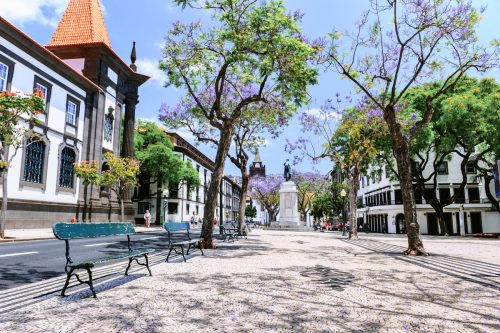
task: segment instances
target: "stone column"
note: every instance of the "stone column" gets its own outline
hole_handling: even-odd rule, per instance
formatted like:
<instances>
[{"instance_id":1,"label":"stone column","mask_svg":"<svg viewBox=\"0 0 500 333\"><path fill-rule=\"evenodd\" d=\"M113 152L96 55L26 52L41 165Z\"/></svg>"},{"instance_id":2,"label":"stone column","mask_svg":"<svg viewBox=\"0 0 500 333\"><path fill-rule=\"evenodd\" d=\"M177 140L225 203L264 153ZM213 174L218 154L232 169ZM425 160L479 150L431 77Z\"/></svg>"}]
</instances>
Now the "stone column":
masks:
<instances>
[{"instance_id":1,"label":"stone column","mask_svg":"<svg viewBox=\"0 0 500 333\"><path fill-rule=\"evenodd\" d=\"M135 93L134 95L127 95L125 99L125 113L124 122L123 140L121 152L122 157L134 157L134 138L135 116L135 109L138 102L138 97Z\"/></svg>"},{"instance_id":2,"label":"stone column","mask_svg":"<svg viewBox=\"0 0 500 333\"><path fill-rule=\"evenodd\" d=\"M279 223L280 227L293 228L300 228L300 218L298 210L298 200L297 189L295 183L291 181L287 181L282 184L279 191L280 195L280 219Z\"/></svg>"}]
</instances>

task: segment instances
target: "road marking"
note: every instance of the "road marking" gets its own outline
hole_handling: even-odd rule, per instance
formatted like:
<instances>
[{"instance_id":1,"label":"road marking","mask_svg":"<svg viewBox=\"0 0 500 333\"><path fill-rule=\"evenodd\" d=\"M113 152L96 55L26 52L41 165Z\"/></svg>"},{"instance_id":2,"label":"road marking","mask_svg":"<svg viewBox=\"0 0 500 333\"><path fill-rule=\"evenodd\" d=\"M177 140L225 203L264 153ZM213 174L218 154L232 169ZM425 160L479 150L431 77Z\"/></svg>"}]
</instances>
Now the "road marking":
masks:
<instances>
[{"instance_id":1,"label":"road marking","mask_svg":"<svg viewBox=\"0 0 500 333\"><path fill-rule=\"evenodd\" d=\"M152 237L142 238L138 240L142 240L157 239L163 237L161 236L157 236L156 237Z\"/></svg>"},{"instance_id":2,"label":"road marking","mask_svg":"<svg viewBox=\"0 0 500 333\"><path fill-rule=\"evenodd\" d=\"M10 254L0 255L0 257L7 257L16 256L32 254L37 254L40 252L25 252L21 253L16 253Z\"/></svg>"},{"instance_id":3,"label":"road marking","mask_svg":"<svg viewBox=\"0 0 500 333\"><path fill-rule=\"evenodd\" d=\"M86 247L94 247L106 245L116 244L120 242L110 242L108 243L103 243L95 244L83 245Z\"/></svg>"}]
</instances>

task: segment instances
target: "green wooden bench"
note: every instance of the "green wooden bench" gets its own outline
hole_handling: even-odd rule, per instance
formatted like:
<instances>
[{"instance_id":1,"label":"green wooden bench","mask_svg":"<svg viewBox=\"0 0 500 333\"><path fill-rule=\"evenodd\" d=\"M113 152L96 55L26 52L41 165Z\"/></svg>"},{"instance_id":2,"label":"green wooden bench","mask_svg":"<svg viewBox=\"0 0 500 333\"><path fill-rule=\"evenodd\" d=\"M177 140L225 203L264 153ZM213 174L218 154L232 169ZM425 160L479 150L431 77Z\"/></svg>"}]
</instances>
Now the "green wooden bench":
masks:
<instances>
[{"instance_id":1,"label":"green wooden bench","mask_svg":"<svg viewBox=\"0 0 500 333\"><path fill-rule=\"evenodd\" d=\"M88 284L95 299L96 295L93 285L92 273L91 269L97 264L127 258L130 259L124 275L128 275L128 271L133 260L139 265L147 267L150 276L152 275L149 267L148 254L154 251L153 249L132 249L130 239L130 235L134 234L135 230L132 224L128 223L119 223L96 222L92 223L56 223L53 227L53 232L57 239L65 240L66 250L66 260L65 271L67 275L66 281L61 293L61 296L65 297L65 292L69 284L71 277L74 275L79 282ZM70 255L70 251L69 240L75 239L96 238L111 236L118 236L126 234L128 251L121 253L111 255L87 260L77 261L73 261ZM88 281L81 280L78 274L72 273L79 269L85 269L89 277ZM144 257L146 263L140 263L138 257Z\"/></svg>"},{"instance_id":2,"label":"green wooden bench","mask_svg":"<svg viewBox=\"0 0 500 333\"><path fill-rule=\"evenodd\" d=\"M237 240L240 235L235 226L230 224L224 224L226 225L221 225L220 229L221 231L221 235L223 239L223 242L231 240L234 242L235 238Z\"/></svg>"},{"instance_id":3,"label":"green wooden bench","mask_svg":"<svg viewBox=\"0 0 500 333\"><path fill-rule=\"evenodd\" d=\"M173 250L176 254L181 254L185 263L186 259L184 253L184 247L187 246L187 250L186 255L188 255L192 247L198 245L202 255L204 255L201 244L203 240L202 238L191 239L189 232L190 227L188 223L179 223L165 222L163 226L167 233L169 244L169 252L166 259L167 263ZM179 253L176 248L180 248L181 252ZM181 238L178 237L179 234L182 234Z\"/></svg>"}]
</instances>

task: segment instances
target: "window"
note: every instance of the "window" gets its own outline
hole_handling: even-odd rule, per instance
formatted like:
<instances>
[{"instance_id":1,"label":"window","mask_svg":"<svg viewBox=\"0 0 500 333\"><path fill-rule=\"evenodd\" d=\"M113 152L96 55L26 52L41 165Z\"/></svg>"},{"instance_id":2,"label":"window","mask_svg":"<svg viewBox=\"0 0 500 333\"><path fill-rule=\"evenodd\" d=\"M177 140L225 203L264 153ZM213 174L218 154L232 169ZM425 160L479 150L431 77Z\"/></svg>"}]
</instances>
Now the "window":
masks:
<instances>
[{"instance_id":1,"label":"window","mask_svg":"<svg viewBox=\"0 0 500 333\"><path fill-rule=\"evenodd\" d=\"M146 210L149 210L150 208L150 203L148 202L139 202L138 205L137 213L140 214L145 214Z\"/></svg>"},{"instance_id":2,"label":"window","mask_svg":"<svg viewBox=\"0 0 500 333\"><path fill-rule=\"evenodd\" d=\"M73 188L74 184L74 171L73 164L76 159L76 155L74 150L68 147L64 147L61 153L61 157L59 175L59 186L65 188Z\"/></svg>"},{"instance_id":3,"label":"window","mask_svg":"<svg viewBox=\"0 0 500 333\"><path fill-rule=\"evenodd\" d=\"M401 190L399 189L398 189L394 191L395 199L395 204L401 204L403 203Z\"/></svg>"},{"instance_id":4,"label":"window","mask_svg":"<svg viewBox=\"0 0 500 333\"><path fill-rule=\"evenodd\" d=\"M2 62L0 62L0 91L4 91L7 90L8 75L9 71L9 67L5 64Z\"/></svg>"},{"instance_id":5,"label":"window","mask_svg":"<svg viewBox=\"0 0 500 333\"><path fill-rule=\"evenodd\" d=\"M475 187L471 187L469 188L468 189L469 203L480 203L480 197L479 188Z\"/></svg>"},{"instance_id":6,"label":"window","mask_svg":"<svg viewBox=\"0 0 500 333\"><path fill-rule=\"evenodd\" d=\"M113 130L114 120L113 109L111 106L108 110L108 112L105 116L104 127L104 137L105 141L111 142L113 137Z\"/></svg>"},{"instance_id":7,"label":"window","mask_svg":"<svg viewBox=\"0 0 500 333\"><path fill-rule=\"evenodd\" d=\"M451 196L450 193L450 188L440 188L439 191L440 202L443 203L444 203L448 202Z\"/></svg>"},{"instance_id":8,"label":"window","mask_svg":"<svg viewBox=\"0 0 500 333\"><path fill-rule=\"evenodd\" d=\"M78 107L76 103L72 100L68 98L66 105L66 123L73 126L76 126L76 122L77 116Z\"/></svg>"},{"instance_id":9,"label":"window","mask_svg":"<svg viewBox=\"0 0 500 333\"><path fill-rule=\"evenodd\" d=\"M50 109L48 107L50 103L51 95L51 91L52 85L48 82L37 76L35 76L33 89L34 91L38 90L40 93L45 103L45 110L46 112Z\"/></svg>"},{"instance_id":10,"label":"window","mask_svg":"<svg viewBox=\"0 0 500 333\"><path fill-rule=\"evenodd\" d=\"M415 187L414 186L414 190L415 202L417 204L422 204L422 195L419 189Z\"/></svg>"},{"instance_id":11,"label":"window","mask_svg":"<svg viewBox=\"0 0 500 333\"><path fill-rule=\"evenodd\" d=\"M173 202L169 202L171 203L168 203L168 214L178 214L178 203Z\"/></svg>"},{"instance_id":12,"label":"window","mask_svg":"<svg viewBox=\"0 0 500 333\"><path fill-rule=\"evenodd\" d=\"M0 55L0 91L7 91L11 90L11 85L15 64L15 63L8 58L4 57L1 53Z\"/></svg>"},{"instance_id":13,"label":"window","mask_svg":"<svg viewBox=\"0 0 500 333\"><path fill-rule=\"evenodd\" d=\"M448 162L443 162L437 166L437 171L438 175L448 175Z\"/></svg>"},{"instance_id":14,"label":"window","mask_svg":"<svg viewBox=\"0 0 500 333\"><path fill-rule=\"evenodd\" d=\"M24 171L23 180L27 182L43 184L43 176L45 153L45 143L42 141L37 141L35 142L30 142L26 148L26 152L24 164Z\"/></svg>"},{"instance_id":15,"label":"window","mask_svg":"<svg viewBox=\"0 0 500 333\"><path fill-rule=\"evenodd\" d=\"M455 198L455 203L465 203L465 193L464 191L460 191L460 188L454 188L453 190Z\"/></svg>"},{"instance_id":16,"label":"window","mask_svg":"<svg viewBox=\"0 0 500 333\"><path fill-rule=\"evenodd\" d=\"M171 184L173 185L169 186L169 198L178 198L179 194L179 189L178 184Z\"/></svg>"},{"instance_id":17,"label":"window","mask_svg":"<svg viewBox=\"0 0 500 333\"><path fill-rule=\"evenodd\" d=\"M475 167L474 162L468 162L466 165L466 173L469 174L475 174L476 172L476 171Z\"/></svg>"},{"instance_id":18,"label":"window","mask_svg":"<svg viewBox=\"0 0 500 333\"><path fill-rule=\"evenodd\" d=\"M190 204L186 204L186 211L188 215L190 211Z\"/></svg>"},{"instance_id":19,"label":"window","mask_svg":"<svg viewBox=\"0 0 500 333\"><path fill-rule=\"evenodd\" d=\"M45 102L47 102L48 92L48 88L42 84L37 82L35 84L35 90L39 90L42 98L43 98Z\"/></svg>"}]
</instances>

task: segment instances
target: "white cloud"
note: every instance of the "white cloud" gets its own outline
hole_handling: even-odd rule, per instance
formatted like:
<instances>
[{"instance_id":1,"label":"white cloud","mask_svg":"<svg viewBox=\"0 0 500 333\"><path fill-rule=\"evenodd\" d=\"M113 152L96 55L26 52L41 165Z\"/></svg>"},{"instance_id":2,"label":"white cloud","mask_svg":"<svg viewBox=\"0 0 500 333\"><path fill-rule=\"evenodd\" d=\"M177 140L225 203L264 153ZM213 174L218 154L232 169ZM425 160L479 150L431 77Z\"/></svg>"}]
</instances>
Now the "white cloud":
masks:
<instances>
[{"instance_id":1,"label":"white cloud","mask_svg":"<svg viewBox=\"0 0 500 333\"><path fill-rule=\"evenodd\" d=\"M305 113L311 116L313 116L317 118L322 119L326 121L338 120L341 116L337 113L333 112L325 112L319 108L315 108L307 110L306 109Z\"/></svg>"},{"instance_id":2,"label":"white cloud","mask_svg":"<svg viewBox=\"0 0 500 333\"><path fill-rule=\"evenodd\" d=\"M16 24L22 25L31 21L35 21L44 25L57 26L59 20L67 6L69 0L2 0L0 3L0 12L3 17L9 21Z\"/></svg>"},{"instance_id":3,"label":"white cloud","mask_svg":"<svg viewBox=\"0 0 500 333\"><path fill-rule=\"evenodd\" d=\"M136 63L138 70L138 72L147 75L151 77L151 80L157 82L158 86L163 87L163 86L167 80L167 76L163 71L158 68L158 61L153 60L144 58L139 58L141 59L137 59Z\"/></svg>"}]
</instances>

